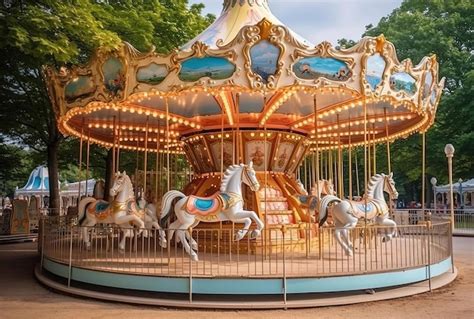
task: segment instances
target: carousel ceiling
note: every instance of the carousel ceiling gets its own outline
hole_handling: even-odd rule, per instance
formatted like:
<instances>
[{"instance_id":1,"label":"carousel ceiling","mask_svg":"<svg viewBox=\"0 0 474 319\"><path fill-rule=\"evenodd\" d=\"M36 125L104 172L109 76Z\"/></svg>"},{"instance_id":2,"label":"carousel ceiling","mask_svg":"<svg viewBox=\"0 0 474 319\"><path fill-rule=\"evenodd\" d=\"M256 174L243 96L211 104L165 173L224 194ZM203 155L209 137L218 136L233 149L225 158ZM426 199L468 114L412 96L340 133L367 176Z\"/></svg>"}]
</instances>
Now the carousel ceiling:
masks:
<instances>
[{"instance_id":1,"label":"carousel ceiling","mask_svg":"<svg viewBox=\"0 0 474 319\"><path fill-rule=\"evenodd\" d=\"M366 37L350 49L339 50L324 42L313 47L285 26L270 13L267 0L225 0L222 16L199 36L181 49L164 56L153 51L141 53L125 42L117 51L107 52L99 49L88 65L57 69L45 67L49 93L55 107L60 130L67 135L82 136L106 147L116 145L125 149L153 150L181 152L184 139L203 133L223 130L268 129L298 133L304 137L307 145L317 145L323 149L352 145L363 145L365 141L380 142L406 136L414 132L426 130L433 124L444 81L438 81L438 64L435 56L426 57L416 66L409 59L399 62L393 45L383 37Z\"/></svg>"}]
</instances>

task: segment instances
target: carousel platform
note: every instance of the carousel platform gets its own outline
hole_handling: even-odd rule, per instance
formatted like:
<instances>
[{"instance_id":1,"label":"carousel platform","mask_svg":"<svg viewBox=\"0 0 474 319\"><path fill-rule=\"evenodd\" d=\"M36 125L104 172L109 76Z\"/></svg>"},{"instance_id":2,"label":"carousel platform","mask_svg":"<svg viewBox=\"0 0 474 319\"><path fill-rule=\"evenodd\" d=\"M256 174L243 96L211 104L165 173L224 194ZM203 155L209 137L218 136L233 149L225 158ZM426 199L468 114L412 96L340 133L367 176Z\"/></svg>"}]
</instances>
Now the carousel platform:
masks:
<instances>
[{"instance_id":1,"label":"carousel platform","mask_svg":"<svg viewBox=\"0 0 474 319\"><path fill-rule=\"evenodd\" d=\"M164 294L128 289L120 289L85 283L73 280L68 286L67 280L42 269L40 265L35 266L35 276L39 282L57 291L77 296L115 302L146 305L182 308L227 309L285 309L344 305L371 302L405 297L428 292L450 284L457 276L457 268L430 279L409 284L397 286L391 288L369 289L362 289L348 292L289 294L284 296L267 294L259 295L238 295L194 294L190 295L170 293Z\"/></svg>"}]
</instances>

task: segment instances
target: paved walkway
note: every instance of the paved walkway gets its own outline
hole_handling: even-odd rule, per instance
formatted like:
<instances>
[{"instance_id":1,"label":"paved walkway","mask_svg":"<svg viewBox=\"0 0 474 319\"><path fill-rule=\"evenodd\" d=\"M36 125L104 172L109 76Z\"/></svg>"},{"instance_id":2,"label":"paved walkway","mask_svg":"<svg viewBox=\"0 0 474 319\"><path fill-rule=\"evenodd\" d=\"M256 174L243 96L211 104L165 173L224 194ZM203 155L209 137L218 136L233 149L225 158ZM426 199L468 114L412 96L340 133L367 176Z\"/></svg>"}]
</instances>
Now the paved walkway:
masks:
<instances>
[{"instance_id":1,"label":"paved walkway","mask_svg":"<svg viewBox=\"0 0 474 319\"><path fill-rule=\"evenodd\" d=\"M15 318L38 319L45 318L77 319L96 318L101 319L116 318L154 318L188 318L199 319L222 318L263 318L282 319L329 318L333 319L344 318L431 318L470 318L474 312L474 238L456 237L454 241L455 261L459 271L459 275L455 282L448 286L434 292L401 299L346 306L318 308L312 309L265 311L206 311L180 310L102 302L88 299L82 299L59 294L51 291L37 283L33 276L33 268L38 259L35 243L0 245L0 318L4 319Z\"/></svg>"}]
</instances>

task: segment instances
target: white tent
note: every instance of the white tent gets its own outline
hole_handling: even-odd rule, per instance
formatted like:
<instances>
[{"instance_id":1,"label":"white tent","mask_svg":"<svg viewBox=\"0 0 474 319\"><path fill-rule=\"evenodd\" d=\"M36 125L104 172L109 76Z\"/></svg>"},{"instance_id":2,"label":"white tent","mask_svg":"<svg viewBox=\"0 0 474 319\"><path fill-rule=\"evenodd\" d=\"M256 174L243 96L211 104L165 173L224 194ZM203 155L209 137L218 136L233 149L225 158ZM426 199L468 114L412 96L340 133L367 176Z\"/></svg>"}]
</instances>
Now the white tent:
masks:
<instances>
[{"instance_id":1,"label":"white tent","mask_svg":"<svg viewBox=\"0 0 474 319\"><path fill-rule=\"evenodd\" d=\"M463 206L467 207L471 207L474 205L473 200L474 202L474 178L458 183L460 182L453 183L453 193L457 193L459 195L459 199L462 195L462 202ZM449 194L450 190L450 184L445 185L434 186L434 192L437 199L440 200L441 197L441 203L448 203Z\"/></svg>"},{"instance_id":2,"label":"white tent","mask_svg":"<svg viewBox=\"0 0 474 319\"><path fill-rule=\"evenodd\" d=\"M49 195L49 182L50 184L48 168L44 166L39 166L31 172L25 187L15 189L15 198L24 197L28 199L34 196L39 197L41 208L45 205L44 197ZM80 196L92 196L96 181L90 178L87 182L87 188L85 181L70 183L64 183L61 188L59 180L61 203L62 207L66 209L67 207L76 202L79 195L79 184L80 186Z\"/></svg>"}]
</instances>

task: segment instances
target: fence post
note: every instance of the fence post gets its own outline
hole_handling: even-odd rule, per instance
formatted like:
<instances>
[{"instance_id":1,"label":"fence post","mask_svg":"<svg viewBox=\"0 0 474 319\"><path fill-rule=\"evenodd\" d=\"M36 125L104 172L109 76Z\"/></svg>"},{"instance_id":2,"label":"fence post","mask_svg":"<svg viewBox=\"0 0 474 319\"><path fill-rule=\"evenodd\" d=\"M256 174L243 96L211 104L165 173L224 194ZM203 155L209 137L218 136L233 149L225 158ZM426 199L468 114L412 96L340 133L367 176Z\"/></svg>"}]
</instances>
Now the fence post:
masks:
<instances>
[{"instance_id":1,"label":"fence post","mask_svg":"<svg viewBox=\"0 0 474 319\"><path fill-rule=\"evenodd\" d=\"M191 254L190 253L188 257L189 259L189 302L192 303L193 301L193 287L192 283L193 283L192 271L192 267L193 259L191 256ZM192 229L190 226L189 230L190 238L192 238ZM190 247L190 251L192 251L192 247Z\"/></svg>"},{"instance_id":2,"label":"fence post","mask_svg":"<svg viewBox=\"0 0 474 319\"><path fill-rule=\"evenodd\" d=\"M429 222L426 224L428 231L428 275L429 285L429 289L430 293L432 291L431 272L431 244L432 228Z\"/></svg>"},{"instance_id":3,"label":"fence post","mask_svg":"<svg viewBox=\"0 0 474 319\"><path fill-rule=\"evenodd\" d=\"M72 271L72 257L73 239L73 225L71 222L70 229L70 242L69 253L68 278L68 287L70 287Z\"/></svg>"},{"instance_id":4,"label":"fence post","mask_svg":"<svg viewBox=\"0 0 474 319\"><path fill-rule=\"evenodd\" d=\"M449 226L449 246L451 261L452 269L452 273L456 272L455 271L454 265L453 242L453 228L451 224L451 220L450 219Z\"/></svg>"},{"instance_id":5,"label":"fence post","mask_svg":"<svg viewBox=\"0 0 474 319\"><path fill-rule=\"evenodd\" d=\"M284 306L285 311L287 308L287 287L286 268L286 263L285 244L285 237L286 229L285 225L282 225L281 229L282 233L282 246L283 272L283 290Z\"/></svg>"},{"instance_id":6,"label":"fence post","mask_svg":"<svg viewBox=\"0 0 474 319\"><path fill-rule=\"evenodd\" d=\"M42 221L41 238L41 257L40 261L41 271L43 271L44 257L44 251L45 247L44 245L45 227L45 216L42 216Z\"/></svg>"}]
</instances>

